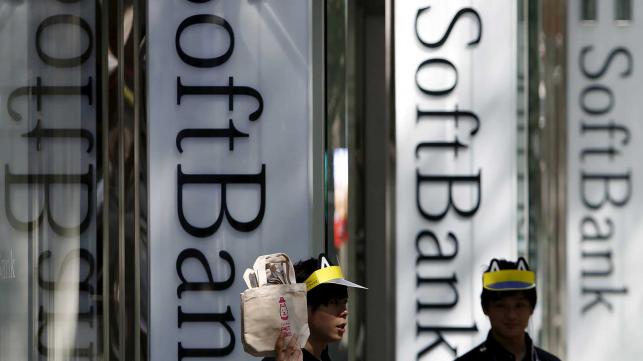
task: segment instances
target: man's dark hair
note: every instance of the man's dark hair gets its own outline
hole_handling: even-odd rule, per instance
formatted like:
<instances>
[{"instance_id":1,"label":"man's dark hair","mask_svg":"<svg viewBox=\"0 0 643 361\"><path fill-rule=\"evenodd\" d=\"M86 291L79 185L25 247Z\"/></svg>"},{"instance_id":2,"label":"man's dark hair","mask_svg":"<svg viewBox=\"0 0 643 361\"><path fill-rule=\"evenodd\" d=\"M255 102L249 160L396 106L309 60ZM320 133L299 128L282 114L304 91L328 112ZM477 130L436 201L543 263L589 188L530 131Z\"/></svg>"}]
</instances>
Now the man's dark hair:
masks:
<instances>
[{"instance_id":1,"label":"man's dark hair","mask_svg":"<svg viewBox=\"0 0 643 361\"><path fill-rule=\"evenodd\" d=\"M523 294L534 310L537 302L537 295L536 288L534 287L526 290L495 291L491 291L483 288L481 295L481 304L483 309L487 308L491 302L497 301L501 299L519 294ZM511 269L517 269L518 267L517 263L505 260L496 260L500 270ZM489 272L491 269L491 265L490 265L485 272Z\"/></svg>"},{"instance_id":2,"label":"man's dark hair","mask_svg":"<svg viewBox=\"0 0 643 361\"><path fill-rule=\"evenodd\" d=\"M345 286L329 283L325 283L319 285L307 292L307 304L314 311L321 305L327 305L331 300L338 299L343 299L348 297L347 289ZM311 258L306 260L301 261L294 265L296 279L298 283L304 283L307 278L314 272L319 269L319 262L316 258Z\"/></svg>"}]
</instances>

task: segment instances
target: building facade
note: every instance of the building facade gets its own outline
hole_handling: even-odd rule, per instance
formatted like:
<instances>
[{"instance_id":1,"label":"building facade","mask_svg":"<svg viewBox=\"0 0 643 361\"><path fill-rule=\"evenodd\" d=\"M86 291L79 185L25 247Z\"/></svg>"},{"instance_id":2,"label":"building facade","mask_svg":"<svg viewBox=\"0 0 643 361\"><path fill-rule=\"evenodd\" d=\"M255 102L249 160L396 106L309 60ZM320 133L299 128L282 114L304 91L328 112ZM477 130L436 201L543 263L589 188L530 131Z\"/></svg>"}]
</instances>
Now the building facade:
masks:
<instances>
[{"instance_id":1,"label":"building facade","mask_svg":"<svg viewBox=\"0 0 643 361\"><path fill-rule=\"evenodd\" d=\"M10 0L0 5L0 145L2 158L0 232L0 360L120 360L251 359L241 345L239 295L245 288L241 276L258 255L283 251L298 260L324 253L341 264L348 277L370 288L367 292L351 292L348 333L331 351L334 360L451 360L483 340L489 327L479 305L481 272L491 258L527 258L538 276L539 303L528 330L540 345L567 360L635 359L641 351L639 327L643 291L636 277L643 250L638 244L640 166L635 145L643 130L638 122L639 62L643 54L637 41L643 5L631 0L412 1L366 0L168 0Z\"/></svg>"}]
</instances>

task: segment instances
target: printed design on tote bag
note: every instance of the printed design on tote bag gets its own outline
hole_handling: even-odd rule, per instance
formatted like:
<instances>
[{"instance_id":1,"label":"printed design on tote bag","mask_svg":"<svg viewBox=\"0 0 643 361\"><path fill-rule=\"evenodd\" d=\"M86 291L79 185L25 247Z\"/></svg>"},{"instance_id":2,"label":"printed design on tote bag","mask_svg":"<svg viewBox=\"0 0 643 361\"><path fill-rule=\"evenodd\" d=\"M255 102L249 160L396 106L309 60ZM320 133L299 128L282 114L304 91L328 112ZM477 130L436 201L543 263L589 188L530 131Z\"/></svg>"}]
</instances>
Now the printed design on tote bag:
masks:
<instances>
[{"instance_id":1,"label":"printed design on tote bag","mask_svg":"<svg viewBox=\"0 0 643 361\"><path fill-rule=\"evenodd\" d=\"M289 336L293 335L292 334L290 325L290 321L288 319L288 310L287 306L286 301L284 297L280 297L279 301L280 307L280 317L282 321L281 327L281 331Z\"/></svg>"}]
</instances>

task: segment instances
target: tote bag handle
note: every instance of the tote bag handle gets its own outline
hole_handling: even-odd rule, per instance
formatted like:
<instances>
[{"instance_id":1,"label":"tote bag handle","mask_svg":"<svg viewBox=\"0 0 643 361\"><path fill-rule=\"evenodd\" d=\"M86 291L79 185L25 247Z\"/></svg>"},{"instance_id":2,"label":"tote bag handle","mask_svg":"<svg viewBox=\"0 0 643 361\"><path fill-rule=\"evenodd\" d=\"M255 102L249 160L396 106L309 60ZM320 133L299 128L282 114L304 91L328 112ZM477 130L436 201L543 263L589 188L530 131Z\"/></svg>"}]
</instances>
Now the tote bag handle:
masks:
<instances>
[{"instance_id":1,"label":"tote bag handle","mask_svg":"<svg viewBox=\"0 0 643 361\"><path fill-rule=\"evenodd\" d=\"M267 284L266 265L269 263L281 263L283 264L286 277L290 284L296 284L296 279L293 265L289 257L284 253L278 253L274 254L258 256L253 266L259 287L261 287Z\"/></svg>"}]
</instances>

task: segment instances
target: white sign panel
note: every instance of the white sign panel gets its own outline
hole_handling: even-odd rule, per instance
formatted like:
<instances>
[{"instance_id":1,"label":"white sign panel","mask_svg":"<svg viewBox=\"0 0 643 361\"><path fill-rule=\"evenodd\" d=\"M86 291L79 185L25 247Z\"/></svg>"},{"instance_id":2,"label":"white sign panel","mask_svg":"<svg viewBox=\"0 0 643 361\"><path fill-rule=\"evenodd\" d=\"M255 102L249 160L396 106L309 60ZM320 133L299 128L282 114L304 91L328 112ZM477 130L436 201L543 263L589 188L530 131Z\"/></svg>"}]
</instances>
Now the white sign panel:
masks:
<instances>
[{"instance_id":1,"label":"white sign panel","mask_svg":"<svg viewBox=\"0 0 643 361\"><path fill-rule=\"evenodd\" d=\"M98 278L100 267L97 238L97 160L96 62L97 42L95 19L96 1L29 1L3 2L0 6L0 137L0 200L3 209L0 218L0 292L3 301L0 310L0 359L101 359L100 336L102 314Z\"/></svg>"},{"instance_id":2,"label":"white sign panel","mask_svg":"<svg viewBox=\"0 0 643 361\"><path fill-rule=\"evenodd\" d=\"M148 16L149 28L148 75L150 222L150 360L212 359L243 360L253 358L243 352L240 336L239 295L246 287L240 275L261 254L285 252L294 260L311 256L311 216L312 208L310 184L311 74L311 3L307 1L269 1L233 0L202 2L204 1L151 1Z\"/></svg>"},{"instance_id":3,"label":"white sign panel","mask_svg":"<svg viewBox=\"0 0 643 361\"><path fill-rule=\"evenodd\" d=\"M643 317L643 286L641 282L641 261L643 257L641 218L643 214L643 194L637 190L642 178L641 150L637 143L643 136L643 103L641 99L643 79L643 48L641 44L643 3L636 1L627 2L597 1L597 9L585 8L593 2L574 0L568 8L568 153L567 282L568 286L567 331L567 360L640 360L643 349L640 321ZM631 4L631 11L615 12L614 3Z\"/></svg>"},{"instance_id":4,"label":"white sign panel","mask_svg":"<svg viewBox=\"0 0 643 361\"><path fill-rule=\"evenodd\" d=\"M516 255L516 37L516 1L428 1L395 1L395 87L397 166L396 242L397 282L396 315L396 360L451 360L467 351L484 338L489 327L480 307L481 273L492 257L514 259Z\"/></svg>"}]
</instances>

